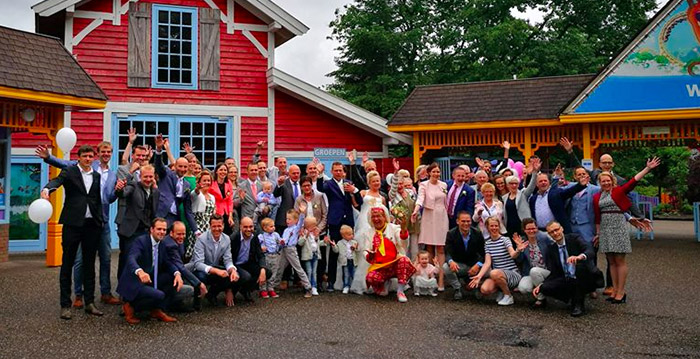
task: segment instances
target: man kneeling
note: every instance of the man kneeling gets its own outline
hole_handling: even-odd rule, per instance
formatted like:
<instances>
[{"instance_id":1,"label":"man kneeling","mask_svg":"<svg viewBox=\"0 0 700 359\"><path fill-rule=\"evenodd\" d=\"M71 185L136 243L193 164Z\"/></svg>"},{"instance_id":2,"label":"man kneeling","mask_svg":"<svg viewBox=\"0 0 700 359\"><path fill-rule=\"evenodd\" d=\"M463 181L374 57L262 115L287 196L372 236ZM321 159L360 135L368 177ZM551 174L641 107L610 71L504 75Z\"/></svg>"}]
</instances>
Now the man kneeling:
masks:
<instances>
[{"instance_id":1,"label":"man kneeling","mask_svg":"<svg viewBox=\"0 0 700 359\"><path fill-rule=\"evenodd\" d=\"M533 295L537 296L540 293L566 302L571 301L571 315L577 317L585 314L585 295L604 285L603 276L591 259L595 256L592 247L576 233L564 234L562 226L557 221L552 221L546 227L547 233L554 240L548 244L545 262L547 267L551 272L544 282L533 290Z\"/></svg>"},{"instance_id":2,"label":"man kneeling","mask_svg":"<svg viewBox=\"0 0 700 359\"><path fill-rule=\"evenodd\" d=\"M366 240L366 259L370 265L366 279L367 286L372 288L375 292L383 296L389 294L384 283L395 276L398 280L397 298L399 302L404 303L408 301L404 292L406 284L416 270L409 258L404 255L409 235L408 230L402 229L399 225L388 223L388 216L384 208L376 207L370 210L370 220L374 228L374 233L370 234Z\"/></svg>"},{"instance_id":3,"label":"man kneeling","mask_svg":"<svg viewBox=\"0 0 700 359\"><path fill-rule=\"evenodd\" d=\"M156 218L151 222L150 233L135 238L130 249L125 267L118 284L117 291L125 302L123 306L126 321L130 324L136 324L141 321L134 316L136 311L150 310L151 317L166 322L176 322L175 318L168 315L163 311L168 305L176 291L180 290L183 284L180 273L168 254L165 243L162 241L166 234L166 220L162 218Z\"/></svg>"}]
</instances>

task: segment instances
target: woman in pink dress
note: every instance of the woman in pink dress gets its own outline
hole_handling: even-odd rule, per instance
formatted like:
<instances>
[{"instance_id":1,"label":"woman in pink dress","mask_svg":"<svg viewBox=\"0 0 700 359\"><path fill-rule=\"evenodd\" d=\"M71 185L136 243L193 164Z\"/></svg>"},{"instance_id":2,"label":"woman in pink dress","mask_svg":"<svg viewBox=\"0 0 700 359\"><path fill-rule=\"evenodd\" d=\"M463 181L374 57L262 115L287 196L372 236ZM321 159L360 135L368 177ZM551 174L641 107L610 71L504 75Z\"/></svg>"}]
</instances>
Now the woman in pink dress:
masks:
<instances>
[{"instance_id":1,"label":"woman in pink dress","mask_svg":"<svg viewBox=\"0 0 700 359\"><path fill-rule=\"evenodd\" d=\"M426 168L429 175L429 180L420 183L418 198L416 202L416 206L411 217L412 222L417 221L418 212L423 209L418 244L424 244L433 257L437 257L440 271L438 278L438 291L444 291L444 273L442 269L442 263L444 263L444 249L446 234L448 230L447 197L447 187L446 183L439 180L440 176L440 169L435 162Z\"/></svg>"}]
</instances>

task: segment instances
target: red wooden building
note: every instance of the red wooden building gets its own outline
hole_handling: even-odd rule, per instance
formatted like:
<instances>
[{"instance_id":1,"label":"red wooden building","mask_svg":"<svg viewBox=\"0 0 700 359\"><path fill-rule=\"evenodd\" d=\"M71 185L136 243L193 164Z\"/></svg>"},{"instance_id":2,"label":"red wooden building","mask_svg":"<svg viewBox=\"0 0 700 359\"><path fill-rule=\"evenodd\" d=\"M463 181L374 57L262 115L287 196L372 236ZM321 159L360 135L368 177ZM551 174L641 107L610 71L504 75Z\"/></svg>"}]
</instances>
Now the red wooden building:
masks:
<instances>
[{"instance_id":1,"label":"red wooden building","mask_svg":"<svg viewBox=\"0 0 700 359\"><path fill-rule=\"evenodd\" d=\"M192 143L205 167L211 167L231 155L244 167L254 150L257 141L267 140L266 157L286 156L289 163L305 163L311 159L314 148L341 148L368 151L373 158L386 158L389 144L412 144L411 136L389 132L384 119L338 98L275 68L275 50L292 38L303 35L309 28L270 0L45 0L34 6L37 32L58 37L109 97L104 111L73 111L66 114L64 122L78 133L78 144L95 144L106 139L123 150L127 140L127 129L134 126L140 135L139 141L152 144L154 135L161 133L168 136L177 156L183 142ZM34 146L48 140L45 136L20 133L12 137L16 155L30 155Z\"/></svg>"}]
</instances>

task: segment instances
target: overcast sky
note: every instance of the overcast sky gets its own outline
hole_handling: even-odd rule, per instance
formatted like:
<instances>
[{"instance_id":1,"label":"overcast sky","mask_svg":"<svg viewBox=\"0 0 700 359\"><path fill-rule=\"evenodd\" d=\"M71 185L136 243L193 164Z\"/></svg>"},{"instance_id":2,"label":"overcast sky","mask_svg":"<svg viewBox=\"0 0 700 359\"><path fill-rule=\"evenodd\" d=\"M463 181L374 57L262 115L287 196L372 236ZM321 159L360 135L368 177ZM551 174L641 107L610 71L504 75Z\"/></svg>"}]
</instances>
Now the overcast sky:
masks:
<instances>
[{"instance_id":1,"label":"overcast sky","mask_svg":"<svg viewBox=\"0 0 700 359\"><path fill-rule=\"evenodd\" d=\"M277 4L283 8L310 28L308 32L289 41L278 49L276 55L276 67L316 86L321 86L331 83L332 79L325 75L335 69L334 58L338 53L334 50L339 44L325 38L330 34L329 23L333 20L335 10L349 4L353 0L273 0ZM31 6L41 0L0 0L0 25L31 31L34 31L34 16ZM522 15L536 22L541 16L533 11ZM657 3L664 3L666 0L657 0Z\"/></svg>"}]
</instances>

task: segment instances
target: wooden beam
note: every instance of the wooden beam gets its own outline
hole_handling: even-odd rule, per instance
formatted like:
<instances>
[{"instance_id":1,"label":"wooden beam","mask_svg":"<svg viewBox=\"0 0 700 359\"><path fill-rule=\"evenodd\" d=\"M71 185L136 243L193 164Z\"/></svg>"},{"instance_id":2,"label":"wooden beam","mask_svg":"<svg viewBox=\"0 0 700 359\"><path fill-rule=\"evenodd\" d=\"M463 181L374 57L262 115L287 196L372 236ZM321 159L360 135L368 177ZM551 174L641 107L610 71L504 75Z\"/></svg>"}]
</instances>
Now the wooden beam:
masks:
<instances>
[{"instance_id":1,"label":"wooden beam","mask_svg":"<svg viewBox=\"0 0 700 359\"><path fill-rule=\"evenodd\" d=\"M102 19L95 19L87 26L76 35L73 39L73 45L77 45L91 32L101 25L105 21Z\"/></svg>"},{"instance_id":2,"label":"wooden beam","mask_svg":"<svg viewBox=\"0 0 700 359\"><path fill-rule=\"evenodd\" d=\"M399 125L389 125L388 130L395 132L431 131L452 130L479 129L490 128L509 128L532 127L558 126L563 124L557 119L533 119L531 120L495 121L463 122L442 124L421 124Z\"/></svg>"},{"instance_id":3,"label":"wooden beam","mask_svg":"<svg viewBox=\"0 0 700 359\"><path fill-rule=\"evenodd\" d=\"M255 46L264 58L268 58L268 52L262 44L247 30L243 30L242 32L245 37Z\"/></svg>"},{"instance_id":4,"label":"wooden beam","mask_svg":"<svg viewBox=\"0 0 700 359\"><path fill-rule=\"evenodd\" d=\"M234 32L234 10L235 4L234 0L227 0L227 11L226 15L227 19L226 25L227 23L227 33L229 34L233 34Z\"/></svg>"}]
</instances>

